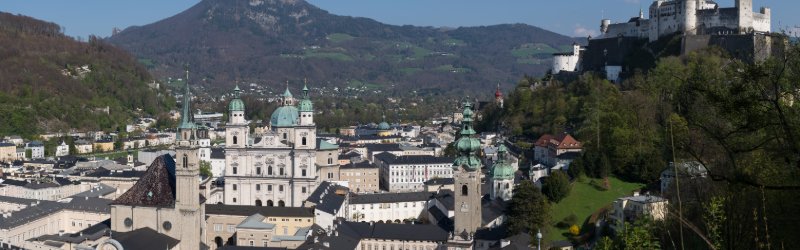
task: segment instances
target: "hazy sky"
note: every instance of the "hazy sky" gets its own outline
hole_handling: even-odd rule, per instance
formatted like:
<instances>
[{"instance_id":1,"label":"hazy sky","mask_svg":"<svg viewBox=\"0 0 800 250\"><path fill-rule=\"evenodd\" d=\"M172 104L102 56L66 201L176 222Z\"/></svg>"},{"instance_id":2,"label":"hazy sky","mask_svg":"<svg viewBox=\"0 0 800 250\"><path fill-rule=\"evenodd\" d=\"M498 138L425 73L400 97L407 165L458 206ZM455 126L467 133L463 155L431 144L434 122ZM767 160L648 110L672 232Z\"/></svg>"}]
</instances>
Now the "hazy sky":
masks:
<instances>
[{"instance_id":1,"label":"hazy sky","mask_svg":"<svg viewBox=\"0 0 800 250\"><path fill-rule=\"evenodd\" d=\"M584 36L598 33L599 20L604 16L616 22L624 21L638 14L640 7L646 10L651 0L307 0L313 4L334 14L367 17L386 23L399 25L406 24L422 26L447 26L451 27L488 25L504 23L524 23L537 26L569 36ZM145 25L172 16L196 4L200 0L57 0L2 0L0 11L22 14L57 23L64 27L68 35L86 37L91 33L103 37L110 35L113 27L123 28L134 25ZM790 27L800 32L800 15L796 15L800 7L800 0L754 0L754 10L766 5L773 9L773 30ZM734 0L717 0L722 7L734 6Z\"/></svg>"}]
</instances>

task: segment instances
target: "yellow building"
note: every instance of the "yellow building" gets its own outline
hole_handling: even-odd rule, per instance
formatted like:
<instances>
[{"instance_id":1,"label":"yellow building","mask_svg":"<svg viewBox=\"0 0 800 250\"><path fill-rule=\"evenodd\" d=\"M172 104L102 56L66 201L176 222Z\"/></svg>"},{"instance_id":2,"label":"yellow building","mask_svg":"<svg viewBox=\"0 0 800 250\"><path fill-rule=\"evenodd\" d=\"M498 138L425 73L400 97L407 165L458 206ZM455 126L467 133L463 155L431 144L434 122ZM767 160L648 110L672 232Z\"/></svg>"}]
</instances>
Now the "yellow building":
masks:
<instances>
[{"instance_id":1,"label":"yellow building","mask_svg":"<svg viewBox=\"0 0 800 250\"><path fill-rule=\"evenodd\" d=\"M99 140L93 143L93 147L94 151L99 152L109 152L114 150L114 142L110 140Z\"/></svg>"},{"instance_id":2,"label":"yellow building","mask_svg":"<svg viewBox=\"0 0 800 250\"><path fill-rule=\"evenodd\" d=\"M16 160L17 160L16 150L16 146L14 144L10 143L0 143L0 162L10 162Z\"/></svg>"},{"instance_id":3,"label":"yellow building","mask_svg":"<svg viewBox=\"0 0 800 250\"><path fill-rule=\"evenodd\" d=\"M305 241L305 237L311 227L315 223L313 209L298 207L270 207L235 205L213 204L206 204L206 241L213 247L220 247L226 245L272 247L283 247L294 249Z\"/></svg>"}]
</instances>

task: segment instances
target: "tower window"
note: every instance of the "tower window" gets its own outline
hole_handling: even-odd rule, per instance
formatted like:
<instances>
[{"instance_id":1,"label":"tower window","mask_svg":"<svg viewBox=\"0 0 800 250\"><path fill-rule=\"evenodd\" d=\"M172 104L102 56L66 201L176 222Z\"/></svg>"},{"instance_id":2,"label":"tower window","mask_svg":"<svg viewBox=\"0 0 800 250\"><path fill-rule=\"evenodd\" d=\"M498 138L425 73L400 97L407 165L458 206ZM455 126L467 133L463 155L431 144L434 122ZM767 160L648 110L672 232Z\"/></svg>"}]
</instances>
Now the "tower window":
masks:
<instances>
[{"instance_id":1,"label":"tower window","mask_svg":"<svg viewBox=\"0 0 800 250\"><path fill-rule=\"evenodd\" d=\"M279 175L283 176L285 173L284 172L284 168L282 167L280 168L279 169Z\"/></svg>"},{"instance_id":2,"label":"tower window","mask_svg":"<svg viewBox=\"0 0 800 250\"><path fill-rule=\"evenodd\" d=\"M333 164L333 162L332 158L328 158L328 162L329 166L331 164Z\"/></svg>"},{"instance_id":3,"label":"tower window","mask_svg":"<svg viewBox=\"0 0 800 250\"><path fill-rule=\"evenodd\" d=\"M233 142L233 144L238 144L238 140L237 136L233 136L232 140Z\"/></svg>"},{"instance_id":4,"label":"tower window","mask_svg":"<svg viewBox=\"0 0 800 250\"><path fill-rule=\"evenodd\" d=\"M267 175L272 175L273 173L272 166L268 166L267 171Z\"/></svg>"},{"instance_id":5,"label":"tower window","mask_svg":"<svg viewBox=\"0 0 800 250\"><path fill-rule=\"evenodd\" d=\"M306 137L302 137L302 144L303 146L307 145L307 141Z\"/></svg>"},{"instance_id":6,"label":"tower window","mask_svg":"<svg viewBox=\"0 0 800 250\"><path fill-rule=\"evenodd\" d=\"M510 185L509 187L509 183L505 183L505 188L508 189L509 189Z\"/></svg>"},{"instance_id":7,"label":"tower window","mask_svg":"<svg viewBox=\"0 0 800 250\"><path fill-rule=\"evenodd\" d=\"M283 139L287 139L287 133L283 133Z\"/></svg>"},{"instance_id":8,"label":"tower window","mask_svg":"<svg viewBox=\"0 0 800 250\"><path fill-rule=\"evenodd\" d=\"M307 172L307 170L306 169L302 169L301 171L301 175L304 176L306 176Z\"/></svg>"},{"instance_id":9,"label":"tower window","mask_svg":"<svg viewBox=\"0 0 800 250\"><path fill-rule=\"evenodd\" d=\"M256 184L255 186L257 191L260 191L261 189L261 185L260 184Z\"/></svg>"},{"instance_id":10,"label":"tower window","mask_svg":"<svg viewBox=\"0 0 800 250\"><path fill-rule=\"evenodd\" d=\"M233 167L232 170L233 174L237 174L237 167Z\"/></svg>"},{"instance_id":11,"label":"tower window","mask_svg":"<svg viewBox=\"0 0 800 250\"><path fill-rule=\"evenodd\" d=\"M467 185L462 185L461 191L462 195L463 196L467 196L468 194L468 189Z\"/></svg>"},{"instance_id":12,"label":"tower window","mask_svg":"<svg viewBox=\"0 0 800 250\"><path fill-rule=\"evenodd\" d=\"M187 154L184 154L183 157L183 168L188 168L188 158Z\"/></svg>"},{"instance_id":13,"label":"tower window","mask_svg":"<svg viewBox=\"0 0 800 250\"><path fill-rule=\"evenodd\" d=\"M257 175L261 175L261 167L257 167L256 169L256 173Z\"/></svg>"},{"instance_id":14,"label":"tower window","mask_svg":"<svg viewBox=\"0 0 800 250\"><path fill-rule=\"evenodd\" d=\"M279 185L279 190L277 191L282 192L284 191L284 186L283 185Z\"/></svg>"},{"instance_id":15,"label":"tower window","mask_svg":"<svg viewBox=\"0 0 800 250\"><path fill-rule=\"evenodd\" d=\"M237 189L237 184L233 184L232 187L232 188L235 192Z\"/></svg>"}]
</instances>

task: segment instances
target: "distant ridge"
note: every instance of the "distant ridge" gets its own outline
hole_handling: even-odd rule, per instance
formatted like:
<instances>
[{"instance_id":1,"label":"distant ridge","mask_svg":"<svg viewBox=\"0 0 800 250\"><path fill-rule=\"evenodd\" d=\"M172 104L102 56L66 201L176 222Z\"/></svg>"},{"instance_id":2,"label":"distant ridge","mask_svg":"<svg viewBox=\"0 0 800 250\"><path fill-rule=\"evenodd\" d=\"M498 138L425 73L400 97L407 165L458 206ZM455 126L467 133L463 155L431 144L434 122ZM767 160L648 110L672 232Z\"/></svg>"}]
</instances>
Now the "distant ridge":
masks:
<instances>
[{"instance_id":1,"label":"distant ridge","mask_svg":"<svg viewBox=\"0 0 800 250\"><path fill-rule=\"evenodd\" d=\"M428 88L446 92L470 90L492 90L497 83L514 83L524 74L543 74L549 67L550 54L574 42L572 38L524 24L514 24L448 29L425 27L387 25L371 19L333 15L302 0L205 0L175 16L145 26L129 28L107 39L112 43L127 49L139 57L156 77L178 76L184 62L190 62L194 71L206 78L207 86L228 89L238 80L280 86L287 80L299 80L306 77L316 85L367 87L402 90Z\"/></svg>"}]
</instances>

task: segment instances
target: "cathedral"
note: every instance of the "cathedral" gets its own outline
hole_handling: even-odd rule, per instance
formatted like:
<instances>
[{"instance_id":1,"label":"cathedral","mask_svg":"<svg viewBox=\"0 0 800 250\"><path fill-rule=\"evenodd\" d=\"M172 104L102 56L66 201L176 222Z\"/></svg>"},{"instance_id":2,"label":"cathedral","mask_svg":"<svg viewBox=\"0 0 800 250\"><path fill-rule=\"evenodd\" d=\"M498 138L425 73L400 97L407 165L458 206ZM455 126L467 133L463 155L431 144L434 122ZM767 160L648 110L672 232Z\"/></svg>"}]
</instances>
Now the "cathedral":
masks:
<instances>
[{"instance_id":1,"label":"cathedral","mask_svg":"<svg viewBox=\"0 0 800 250\"><path fill-rule=\"evenodd\" d=\"M281 96L280 105L272 114L266 129L261 130L257 133L250 134L249 122L245 118L245 104L240 98L240 88L234 89L234 99L228 104L229 118L226 128L224 204L233 205L253 205L258 206L301 207L304 201L316 187L318 182L315 156L317 148L316 127L313 117L314 115L313 104L309 97L307 86L304 86L302 99L298 102L287 87L285 93Z\"/></svg>"}]
</instances>

